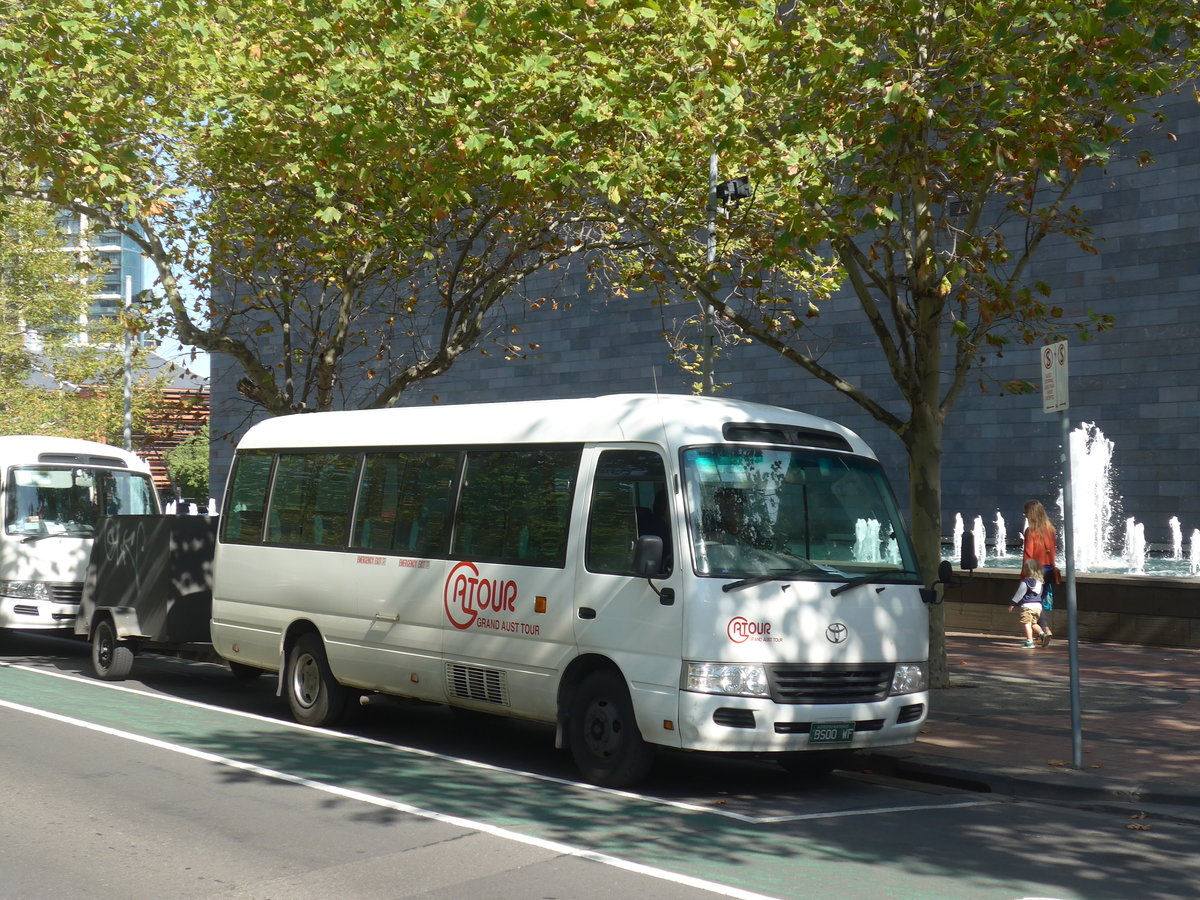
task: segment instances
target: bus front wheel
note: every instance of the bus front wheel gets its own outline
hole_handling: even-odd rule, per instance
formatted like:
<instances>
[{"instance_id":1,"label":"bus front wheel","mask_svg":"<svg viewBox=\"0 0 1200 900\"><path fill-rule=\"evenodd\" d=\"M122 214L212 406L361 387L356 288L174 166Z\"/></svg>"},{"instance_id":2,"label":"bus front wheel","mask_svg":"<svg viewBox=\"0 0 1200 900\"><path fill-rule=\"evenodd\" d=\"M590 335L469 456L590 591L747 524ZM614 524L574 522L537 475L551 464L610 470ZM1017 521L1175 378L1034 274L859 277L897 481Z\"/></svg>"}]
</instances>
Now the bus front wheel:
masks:
<instances>
[{"instance_id":1,"label":"bus front wheel","mask_svg":"<svg viewBox=\"0 0 1200 900\"><path fill-rule=\"evenodd\" d=\"M340 719L344 711L348 692L334 677L329 666L322 642L316 634L305 634L298 639L289 653L286 682L289 706L296 721L306 725L321 727L335 725Z\"/></svg>"},{"instance_id":2,"label":"bus front wheel","mask_svg":"<svg viewBox=\"0 0 1200 900\"><path fill-rule=\"evenodd\" d=\"M119 640L114 625L106 618L96 623L92 643L92 657L94 672L101 679L113 681L124 680L130 674L135 656L133 649L126 643Z\"/></svg>"},{"instance_id":3,"label":"bus front wheel","mask_svg":"<svg viewBox=\"0 0 1200 900\"><path fill-rule=\"evenodd\" d=\"M624 680L613 671L596 671L584 678L574 695L571 707L569 725L569 744L576 767L587 781L606 787L629 787L641 780L649 771L654 759L654 749L642 739Z\"/></svg>"}]
</instances>

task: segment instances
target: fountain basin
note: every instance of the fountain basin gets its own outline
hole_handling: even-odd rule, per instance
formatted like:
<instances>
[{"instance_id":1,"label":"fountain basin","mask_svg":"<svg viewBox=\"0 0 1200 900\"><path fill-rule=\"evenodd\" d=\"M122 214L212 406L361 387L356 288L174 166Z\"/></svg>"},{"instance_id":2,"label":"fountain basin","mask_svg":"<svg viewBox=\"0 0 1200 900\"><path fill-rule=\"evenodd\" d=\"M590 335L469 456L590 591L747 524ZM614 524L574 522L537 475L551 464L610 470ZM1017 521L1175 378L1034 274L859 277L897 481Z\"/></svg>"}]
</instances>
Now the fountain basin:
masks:
<instances>
[{"instance_id":1,"label":"fountain basin","mask_svg":"<svg viewBox=\"0 0 1200 900\"><path fill-rule=\"evenodd\" d=\"M1110 642L1181 648L1200 649L1200 578L1090 573L1076 574L1076 588L1079 640L1086 642ZM1016 616L1009 611L1008 602L1016 589L1017 577L1013 569L985 568L976 570L969 576L964 572L955 573L967 579L962 586L947 588L944 593L946 631L1017 636L1019 629ZM1055 609L1051 614L1051 627L1059 641L1067 639L1066 585L1062 584L1055 589Z\"/></svg>"}]
</instances>

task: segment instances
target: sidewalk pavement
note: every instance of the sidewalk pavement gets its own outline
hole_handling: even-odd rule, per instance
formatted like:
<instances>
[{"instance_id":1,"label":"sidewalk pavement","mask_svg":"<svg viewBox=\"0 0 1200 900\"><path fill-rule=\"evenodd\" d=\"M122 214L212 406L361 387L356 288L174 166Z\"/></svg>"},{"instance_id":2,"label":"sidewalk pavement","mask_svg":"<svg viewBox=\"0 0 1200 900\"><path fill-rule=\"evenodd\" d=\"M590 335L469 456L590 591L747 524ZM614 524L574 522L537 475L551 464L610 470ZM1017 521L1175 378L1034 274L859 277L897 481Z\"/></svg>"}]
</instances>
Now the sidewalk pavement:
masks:
<instances>
[{"instance_id":1,"label":"sidewalk pavement","mask_svg":"<svg viewBox=\"0 0 1200 900\"><path fill-rule=\"evenodd\" d=\"M1012 636L948 634L947 653L951 687L932 691L930 713L917 744L864 753L866 766L908 778L1035 799L1168 805L1178 814L1200 818L1200 651L1129 645L1080 643L1078 652L1083 767L1074 769L1070 689L1069 648L1065 633L1057 633L1048 648L1023 649L1015 627Z\"/></svg>"}]
</instances>

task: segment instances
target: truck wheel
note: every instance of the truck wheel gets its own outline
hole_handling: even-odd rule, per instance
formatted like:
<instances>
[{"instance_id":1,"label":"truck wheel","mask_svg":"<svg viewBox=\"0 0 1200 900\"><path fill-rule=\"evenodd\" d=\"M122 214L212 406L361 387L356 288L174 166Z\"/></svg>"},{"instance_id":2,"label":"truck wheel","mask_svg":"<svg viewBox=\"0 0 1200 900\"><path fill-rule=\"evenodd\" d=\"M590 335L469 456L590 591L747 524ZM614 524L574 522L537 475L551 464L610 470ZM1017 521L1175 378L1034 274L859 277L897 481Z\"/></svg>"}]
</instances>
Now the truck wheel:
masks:
<instances>
[{"instance_id":1,"label":"truck wheel","mask_svg":"<svg viewBox=\"0 0 1200 900\"><path fill-rule=\"evenodd\" d=\"M334 677L329 667L323 644L318 636L310 633L301 636L292 648L288 658L286 685L289 705L296 721L307 725L321 727L334 725L342 718L347 700L347 691Z\"/></svg>"},{"instance_id":2,"label":"truck wheel","mask_svg":"<svg viewBox=\"0 0 1200 900\"><path fill-rule=\"evenodd\" d=\"M648 773L654 759L654 749L644 741L638 728L626 685L620 676L610 671L601 670L588 675L582 682L572 698L568 728L570 749L577 768L587 781L603 786L621 788L633 786Z\"/></svg>"},{"instance_id":3,"label":"truck wheel","mask_svg":"<svg viewBox=\"0 0 1200 900\"><path fill-rule=\"evenodd\" d=\"M94 631L92 643L92 660L95 674L103 680L118 681L126 679L132 668L135 654L132 648L126 643L119 640L111 621L106 618L97 623Z\"/></svg>"}]
</instances>

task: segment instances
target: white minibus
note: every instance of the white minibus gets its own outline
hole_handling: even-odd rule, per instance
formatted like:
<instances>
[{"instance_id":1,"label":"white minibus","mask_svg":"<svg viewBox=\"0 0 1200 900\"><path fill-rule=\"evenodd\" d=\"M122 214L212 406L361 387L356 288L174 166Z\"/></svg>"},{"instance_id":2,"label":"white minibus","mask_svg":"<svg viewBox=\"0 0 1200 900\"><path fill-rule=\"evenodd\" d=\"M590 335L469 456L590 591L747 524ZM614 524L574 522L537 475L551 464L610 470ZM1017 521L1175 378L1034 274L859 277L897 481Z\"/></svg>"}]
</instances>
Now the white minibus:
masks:
<instances>
[{"instance_id":1,"label":"white minibus","mask_svg":"<svg viewBox=\"0 0 1200 900\"><path fill-rule=\"evenodd\" d=\"M113 446L83 440L44 436L0 436L0 505L5 519L0 542L0 629L74 629L97 522L100 516L157 514L160 508L148 465L134 454Z\"/></svg>"},{"instance_id":2,"label":"white minibus","mask_svg":"<svg viewBox=\"0 0 1200 900\"><path fill-rule=\"evenodd\" d=\"M311 725L333 725L360 692L381 692L549 723L587 780L610 786L632 785L650 769L654 747L776 755L789 768L834 757L832 752L914 742L927 712L928 615L910 542L882 468L862 439L839 425L795 411L714 397L617 395L586 399L302 414L271 419L251 427L238 446L223 505L215 563L211 630L215 649L230 662L277 672L295 719Z\"/></svg>"}]
</instances>

